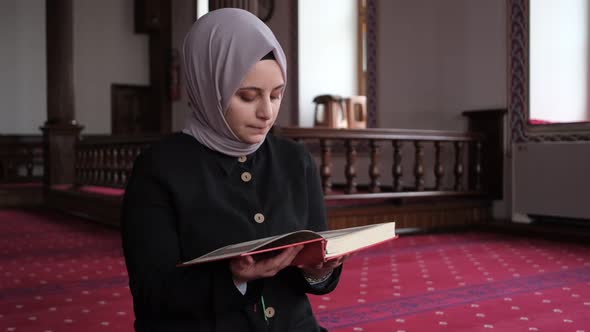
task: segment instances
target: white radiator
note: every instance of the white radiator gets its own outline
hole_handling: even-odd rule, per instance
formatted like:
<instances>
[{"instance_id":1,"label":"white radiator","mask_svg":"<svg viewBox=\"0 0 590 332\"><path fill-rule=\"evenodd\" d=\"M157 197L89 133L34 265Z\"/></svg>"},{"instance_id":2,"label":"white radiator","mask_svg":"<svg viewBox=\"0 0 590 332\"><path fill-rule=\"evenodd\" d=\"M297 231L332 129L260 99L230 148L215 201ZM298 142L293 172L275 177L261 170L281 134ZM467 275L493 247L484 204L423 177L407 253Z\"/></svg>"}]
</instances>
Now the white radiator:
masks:
<instances>
[{"instance_id":1,"label":"white radiator","mask_svg":"<svg viewBox=\"0 0 590 332\"><path fill-rule=\"evenodd\" d=\"M553 142L549 143L522 143L514 145L514 171L513 175L514 211L517 214L583 219L590 219L590 142Z\"/></svg>"}]
</instances>

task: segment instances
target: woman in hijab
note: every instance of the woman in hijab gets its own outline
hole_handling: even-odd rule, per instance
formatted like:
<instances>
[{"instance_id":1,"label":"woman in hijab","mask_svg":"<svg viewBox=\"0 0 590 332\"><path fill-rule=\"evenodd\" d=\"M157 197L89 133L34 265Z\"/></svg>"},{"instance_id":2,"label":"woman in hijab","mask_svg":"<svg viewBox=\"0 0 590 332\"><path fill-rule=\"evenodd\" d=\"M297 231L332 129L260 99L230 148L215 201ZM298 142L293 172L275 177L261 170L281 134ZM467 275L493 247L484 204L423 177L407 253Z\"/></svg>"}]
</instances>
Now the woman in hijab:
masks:
<instances>
[{"instance_id":1,"label":"woman in hijab","mask_svg":"<svg viewBox=\"0 0 590 332\"><path fill-rule=\"evenodd\" d=\"M287 80L286 56L269 28L253 14L239 9L219 9L206 14L195 23L184 40L184 59L188 92L192 109L184 130L163 139L142 153L136 160L126 190L122 213L122 239L136 319L135 331L323 331L313 315L307 294L326 294L336 287L341 270L341 260L322 265L297 267L289 265L302 247L292 247L273 257L255 261L251 256L181 268L175 265L223 246L303 229L326 230L326 218L318 172L312 157L301 144L268 134L276 119Z\"/></svg>"}]
</instances>

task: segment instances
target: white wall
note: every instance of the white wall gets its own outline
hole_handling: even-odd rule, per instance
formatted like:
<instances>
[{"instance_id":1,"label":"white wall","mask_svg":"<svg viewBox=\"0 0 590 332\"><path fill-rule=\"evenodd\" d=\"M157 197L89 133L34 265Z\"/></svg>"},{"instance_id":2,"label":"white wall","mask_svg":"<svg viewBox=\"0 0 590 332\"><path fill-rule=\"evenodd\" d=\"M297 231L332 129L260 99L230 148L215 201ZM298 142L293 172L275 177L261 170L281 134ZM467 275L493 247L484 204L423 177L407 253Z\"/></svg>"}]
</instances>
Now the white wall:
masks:
<instances>
[{"instance_id":1,"label":"white wall","mask_svg":"<svg viewBox=\"0 0 590 332\"><path fill-rule=\"evenodd\" d=\"M505 108L507 104L507 79L506 2L483 0L377 0L377 7L377 93L378 127L449 130L465 130L466 122L460 114L463 110L493 108Z\"/></svg>"},{"instance_id":2,"label":"white wall","mask_svg":"<svg viewBox=\"0 0 590 332\"><path fill-rule=\"evenodd\" d=\"M37 0L1 0L0 5L0 65L0 134L41 134L39 127L46 121L46 55L45 32L45 2Z\"/></svg>"},{"instance_id":3,"label":"white wall","mask_svg":"<svg viewBox=\"0 0 590 332\"><path fill-rule=\"evenodd\" d=\"M77 0L73 3L74 17L74 66L75 106L76 118L79 123L85 126L84 134L109 134L111 130L111 104L110 92L112 83L149 85L149 67L148 38L146 34L134 34L134 0Z\"/></svg>"},{"instance_id":4,"label":"white wall","mask_svg":"<svg viewBox=\"0 0 590 332\"><path fill-rule=\"evenodd\" d=\"M357 72L357 0L299 0L299 125L305 127L313 126L314 107L313 98L318 95L325 94L334 94L344 96L354 95L358 94Z\"/></svg>"},{"instance_id":5,"label":"white wall","mask_svg":"<svg viewBox=\"0 0 590 332\"><path fill-rule=\"evenodd\" d=\"M506 6L504 1L470 0L386 0L380 0L378 4L378 118L380 127L462 130L465 122L460 115L461 110L506 106ZM85 133L110 133L110 87L111 83L149 84L147 36L133 34L133 0L107 0L103 1L79 0L74 2L74 57L75 107L77 121L86 126ZM299 0L299 47L299 120L302 125L309 126L313 123L313 96L326 93L346 95L356 94L356 0L329 0L319 1ZM0 32L0 40L15 47L3 47L1 76L2 111L0 115L0 132L35 133L46 118L45 37L44 9L34 0L6 0L0 2L2 19L0 24L18 29L3 28ZM286 49L292 46L286 42L292 34L288 26L288 6L280 6L269 24ZM182 127L186 105L181 101L173 104L173 129ZM283 108L281 124L289 124L288 108Z\"/></svg>"}]
</instances>

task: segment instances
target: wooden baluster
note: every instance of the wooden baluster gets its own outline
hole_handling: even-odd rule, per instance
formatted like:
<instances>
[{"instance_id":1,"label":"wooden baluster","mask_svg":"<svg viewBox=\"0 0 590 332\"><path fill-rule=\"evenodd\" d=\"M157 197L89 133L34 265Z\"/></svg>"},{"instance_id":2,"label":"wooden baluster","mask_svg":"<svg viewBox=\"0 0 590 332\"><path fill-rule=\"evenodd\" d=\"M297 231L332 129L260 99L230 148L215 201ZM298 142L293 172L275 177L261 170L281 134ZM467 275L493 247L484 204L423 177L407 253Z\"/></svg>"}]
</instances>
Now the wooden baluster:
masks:
<instances>
[{"instance_id":1,"label":"wooden baluster","mask_svg":"<svg viewBox=\"0 0 590 332\"><path fill-rule=\"evenodd\" d=\"M126 156L126 149L124 145L120 145L119 147L118 156L119 154L118 163L118 171L120 184L123 188L124 187L126 183L125 175L126 163L127 165Z\"/></svg>"},{"instance_id":2,"label":"wooden baluster","mask_svg":"<svg viewBox=\"0 0 590 332\"><path fill-rule=\"evenodd\" d=\"M78 145L77 148L78 152L80 155L80 164L81 172L80 181L77 183L83 183L88 180L89 174L89 156L88 151L82 149L80 145Z\"/></svg>"},{"instance_id":3,"label":"wooden baluster","mask_svg":"<svg viewBox=\"0 0 590 332\"><path fill-rule=\"evenodd\" d=\"M112 183L112 174L111 170L112 170L111 166L112 154L111 155L112 149L108 146L104 146L105 159L104 170L104 179L105 183L104 184L109 187Z\"/></svg>"},{"instance_id":4,"label":"wooden baluster","mask_svg":"<svg viewBox=\"0 0 590 332\"><path fill-rule=\"evenodd\" d=\"M104 183L105 179L104 173L105 165L105 156L104 149L101 145L98 148L98 156L99 154L98 163L99 175L97 183L98 184L102 185Z\"/></svg>"},{"instance_id":5,"label":"wooden baluster","mask_svg":"<svg viewBox=\"0 0 590 332\"><path fill-rule=\"evenodd\" d=\"M455 178L455 182L454 189L458 191L463 190L463 174L464 170L463 163L463 142L459 141L454 142L455 152L455 164L454 168Z\"/></svg>"},{"instance_id":6,"label":"wooden baluster","mask_svg":"<svg viewBox=\"0 0 590 332\"><path fill-rule=\"evenodd\" d=\"M78 145L77 148L80 152L82 156L82 165L81 163L82 169L82 182L86 181L89 177L90 176L89 163L89 154L87 150L82 149L80 145Z\"/></svg>"},{"instance_id":7,"label":"wooden baluster","mask_svg":"<svg viewBox=\"0 0 590 332\"><path fill-rule=\"evenodd\" d=\"M110 174L109 170L110 162L110 150L107 145L102 147L103 157L102 173L103 175L103 185L108 185L110 180Z\"/></svg>"},{"instance_id":8,"label":"wooden baluster","mask_svg":"<svg viewBox=\"0 0 590 332\"><path fill-rule=\"evenodd\" d=\"M474 182L475 180L475 191L481 191L482 189L482 142L478 140L478 141L475 142L475 163L474 167L475 177Z\"/></svg>"},{"instance_id":9,"label":"wooden baluster","mask_svg":"<svg viewBox=\"0 0 590 332\"><path fill-rule=\"evenodd\" d=\"M355 165L356 161L356 157L357 151L356 153L355 141L351 140L346 140L346 150L347 152L346 157L345 176L347 180L347 184L346 193L348 194L352 194L357 192L355 177L356 179L356 170Z\"/></svg>"},{"instance_id":10,"label":"wooden baluster","mask_svg":"<svg viewBox=\"0 0 590 332\"><path fill-rule=\"evenodd\" d=\"M78 184L82 182L84 177L84 153L80 148L78 144L76 147L76 165L78 168L78 173L76 173L76 177L75 178L76 184Z\"/></svg>"},{"instance_id":11,"label":"wooden baluster","mask_svg":"<svg viewBox=\"0 0 590 332\"><path fill-rule=\"evenodd\" d=\"M78 148L77 150L76 148L74 159L74 184L77 185L81 182L82 174L82 170L81 166L82 162L82 155Z\"/></svg>"},{"instance_id":12,"label":"wooden baluster","mask_svg":"<svg viewBox=\"0 0 590 332\"><path fill-rule=\"evenodd\" d=\"M331 175L331 140L321 139L320 138L321 158L320 173L322 180L322 185L323 191L325 195L330 194L332 190Z\"/></svg>"},{"instance_id":13,"label":"wooden baluster","mask_svg":"<svg viewBox=\"0 0 590 332\"><path fill-rule=\"evenodd\" d=\"M137 156L135 153L135 150L139 148L136 146L131 145L129 146L128 147L128 157L127 162L128 160L126 171L126 176L128 181L130 177L133 167L134 162Z\"/></svg>"},{"instance_id":14,"label":"wooden baluster","mask_svg":"<svg viewBox=\"0 0 590 332\"><path fill-rule=\"evenodd\" d=\"M369 190L371 193L375 193L380 192L380 187L379 178L380 174L379 165L379 146L376 140L369 140L370 148L370 164L369 171L370 183Z\"/></svg>"},{"instance_id":15,"label":"wooden baluster","mask_svg":"<svg viewBox=\"0 0 590 332\"><path fill-rule=\"evenodd\" d=\"M77 145L77 150L80 156L80 177L78 183L79 184L85 183L89 179L90 175L90 156L88 151L84 149L82 149L80 145Z\"/></svg>"},{"instance_id":16,"label":"wooden baluster","mask_svg":"<svg viewBox=\"0 0 590 332\"><path fill-rule=\"evenodd\" d=\"M118 186L118 162L117 164L118 152L117 154L118 145L113 145L111 148L111 171L110 169L111 175L111 179L112 183L110 183L114 186Z\"/></svg>"},{"instance_id":17,"label":"wooden baluster","mask_svg":"<svg viewBox=\"0 0 590 332\"><path fill-rule=\"evenodd\" d=\"M93 156L93 151L87 148L85 149L84 150L86 155L87 161L86 159L87 176L84 183L90 182L93 177L93 161L94 163Z\"/></svg>"},{"instance_id":18,"label":"wooden baluster","mask_svg":"<svg viewBox=\"0 0 590 332\"><path fill-rule=\"evenodd\" d=\"M113 183L113 173L112 164L113 159L112 148L113 147L105 146L105 168L104 166L105 174L105 184L110 187Z\"/></svg>"},{"instance_id":19,"label":"wooden baluster","mask_svg":"<svg viewBox=\"0 0 590 332\"><path fill-rule=\"evenodd\" d=\"M33 161L34 159L33 148L29 148L28 150L27 148L27 164L26 162L27 177L30 179L32 179L33 175L33 171L34 165Z\"/></svg>"},{"instance_id":20,"label":"wooden baluster","mask_svg":"<svg viewBox=\"0 0 590 332\"><path fill-rule=\"evenodd\" d=\"M420 191L424 190L424 173L423 156L424 154L423 149L423 145L421 141L414 141L415 153L414 175L415 177L415 190Z\"/></svg>"},{"instance_id":21,"label":"wooden baluster","mask_svg":"<svg viewBox=\"0 0 590 332\"><path fill-rule=\"evenodd\" d=\"M99 153L98 149L94 148L92 148L92 176L91 180L87 183L85 184L92 183L97 183L99 178Z\"/></svg>"},{"instance_id":22,"label":"wooden baluster","mask_svg":"<svg viewBox=\"0 0 590 332\"><path fill-rule=\"evenodd\" d=\"M435 190L440 191L442 188L442 182L444 174L444 167L441 160L442 148L441 142L437 140L434 144L435 148L435 171L434 169L435 177Z\"/></svg>"},{"instance_id":23,"label":"wooden baluster","mask_svg":"<svg viewBox=\"0 0 590 332\"><path fill-rule=\"evenodd\" d=\"M402 191L402 177L403 173L402 164L402 157L401 150L403 145L401 141L394 140L392 141L393 151L393 163L392 167L393 187L393 192L398 192Z\"/></svg>"},{"instance_id":24,"label":"wooden baluster","mask_svg":"<svg viewBox=\"0 0 590 332\"><path fill-rule=\"evenodd\" d=\"M112 163L113 169L113 182L115 186L119 186L121 185L120 180L120 172L119 167L120 163L119 158L120 153L119 152L119 147L120 146L116 145L113 148L113 165Z\"/></svg>"},{"instance_id":25,"label":"wooden baluster","mask_svg":"<svg viewBox=\"0 0 590 332\"><path fill-rule=\"evenodd\" d=\"M128 177L128 170L130 161L131 157L130 159L131 154L129 149L128 146L123 145L121 148L121 156L120 171L120 175L121 183L123 187L126 185Z\"/></svg>"},{"instance_id":26,"label":"wooden baluster","mask_svg":"<svg viewBox=\"0 0 590 332\"><path fill-rule=\"evenodd\" d=\"M126 185L127 181L127 171L129 160L128 147L124 145L121 146L120 155L120 165L119 163L120 171L120 177L121 183L123 187Z\"/></svg>"},{"instance_id":27,"label":"wooden baluster","mask_svg":"<svg viewBox=\"0 0 590 332\"><path fill-rule=\"evenodd\" d=\"M8 159L6 163L6 179L10 179L9 180L16 176L17 176L17 172L15 170L15 165L14 167L15 161L14 159ZM14 156L11 157L14 158Z\"/></svg>"},{"instance_id":28,"label":"wooden baluster","mask_svg":"<svg viewBox=\"0 0 590 332\"><path fill-rule=\"evenodd\" d=\"M129 161L128 149L124 144L121 148L121 162L120 166L121 172L121 180L123 188L126 185L128 177L127 176L127 169Z\"/></svg>"},{"instance_id":29,"label":"wooden baluster","mask_svg":"<svg viewBox=\"0 0 590 332\"><path fill-rule=\"evenodd\" d=\"M7 169L5 165L6 161L2 160L0 160L0 182L3 182L7 180Z\"/></svg>"},{"instance_id":30,"label":"wooden baluster","mask_svg":"<svg viewBox=\"0 0 590 332\"><path fill-rule=\"evenodd\" d=\"M94 153L94 159L93 166L94 174L93 178L90 183L98 183L100 178L100 152L97 147L93 147Z\"/></svg>"}]
</instances>

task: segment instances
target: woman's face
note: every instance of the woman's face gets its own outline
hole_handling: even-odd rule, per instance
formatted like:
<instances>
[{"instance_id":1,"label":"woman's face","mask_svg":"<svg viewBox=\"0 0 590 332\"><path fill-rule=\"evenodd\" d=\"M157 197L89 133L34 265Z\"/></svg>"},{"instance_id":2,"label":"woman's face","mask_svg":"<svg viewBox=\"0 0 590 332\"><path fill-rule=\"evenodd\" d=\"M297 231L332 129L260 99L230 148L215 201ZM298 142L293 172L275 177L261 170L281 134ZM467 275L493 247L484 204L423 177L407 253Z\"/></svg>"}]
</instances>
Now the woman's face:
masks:
<instances>
[{"instance_id":1,"label":"woman's face","mask_svg":"<svg viewBox=\"0 0 590 332\"><path fill-rule=\"evenodd\" d=\"M278 64L275 60L261 60L255 64L245 76L235 94L231 97L228 109L225 115L226 120L233 133L242 141L246 143L253 144L259 143L263 140L275 121L278 114L283 94L284 85L285 85L281 70Z\"/></svg>"}]
</instances>

